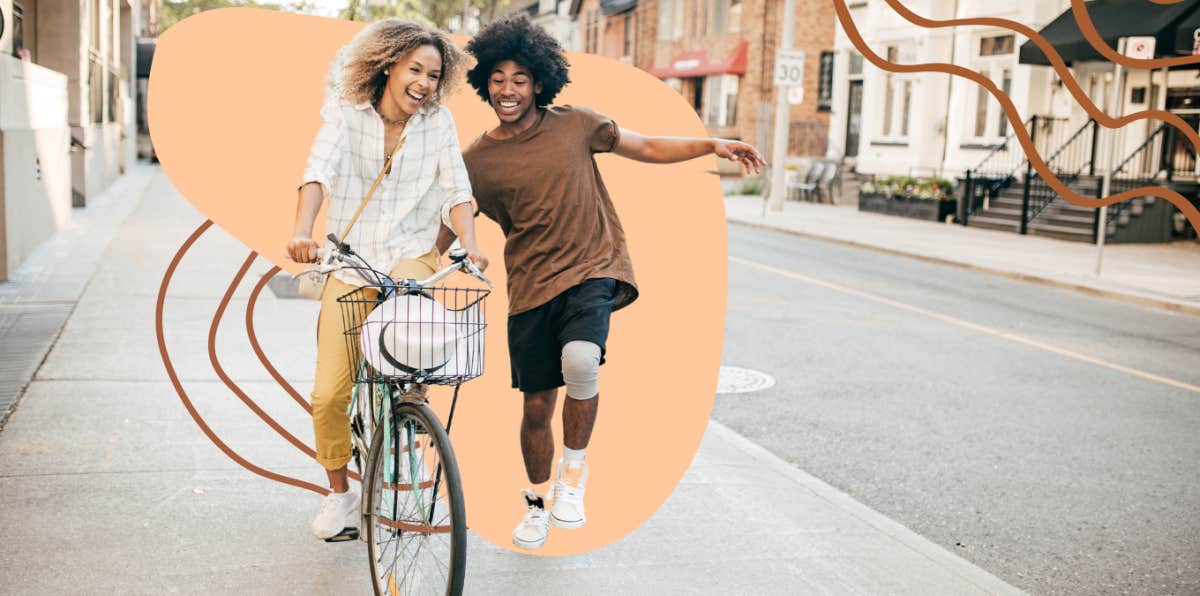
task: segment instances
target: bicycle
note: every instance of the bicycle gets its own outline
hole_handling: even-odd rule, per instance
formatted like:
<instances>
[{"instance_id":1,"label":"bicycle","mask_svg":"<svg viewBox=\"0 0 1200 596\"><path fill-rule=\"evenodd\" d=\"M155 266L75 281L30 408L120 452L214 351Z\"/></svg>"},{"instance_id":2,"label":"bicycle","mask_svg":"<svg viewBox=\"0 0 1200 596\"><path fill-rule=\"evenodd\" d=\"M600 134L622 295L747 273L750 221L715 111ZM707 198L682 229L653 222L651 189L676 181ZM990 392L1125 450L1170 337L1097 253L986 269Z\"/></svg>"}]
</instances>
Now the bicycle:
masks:
<instances>
[{"instance_id":1,"label":"bicycle","mask_svg":"<svg viewBox=\"0 0 1200 596\"><path fill-rule=\"evenodd\" d=\"M318 251L320 265L310 271L325 273L345 269L355 270L371 283L336 298L341 307L350 362L357 363L350 405L352 454L362 480L361 521L368 550L374 590L376 595L427 592L458 595L463 591L466 554L466 523L461 477L448 435L462 384L483 374L484 302L491 289L453 288L433 285L459 269L493 287L460 248L448 253L452 263L426 280L395 280L374 268L331 234L332 246ZM446 384L454 389L445 427L429 406L425 386ZM417 565L425 557L430 565Z\"/></svg>"}]
</instances>

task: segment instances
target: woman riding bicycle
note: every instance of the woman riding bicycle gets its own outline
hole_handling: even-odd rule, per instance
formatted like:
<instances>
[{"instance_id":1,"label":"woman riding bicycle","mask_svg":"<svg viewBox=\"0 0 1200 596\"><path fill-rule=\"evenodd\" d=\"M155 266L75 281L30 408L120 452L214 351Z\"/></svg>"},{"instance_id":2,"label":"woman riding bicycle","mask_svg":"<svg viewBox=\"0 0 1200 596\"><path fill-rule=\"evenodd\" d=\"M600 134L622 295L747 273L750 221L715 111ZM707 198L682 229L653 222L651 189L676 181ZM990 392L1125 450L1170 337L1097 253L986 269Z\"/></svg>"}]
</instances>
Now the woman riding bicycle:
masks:
<instances>
[{"instance_id":1,"label":"woman riding bicycle","mask_svg":"<svg viewBox=\"0 0 1200 596\"><path fill-rule=\"evenodd\" d=\"M469 257L482 271L488 262L475 245L470 185L462 159L453 118L441 102L459 77L464 55L445 34L414 22L391 18L374 23L358 34L342 51L330 72L335 94L320 110L323 122L313 142L299 194L294 233L286 250L295 262L315 262L319 245L312 237L314 222L323 201L327 196L326 230L339 236L369 263L398 279L422 279L435 273L440 255L434 245L442 223L452 226ZM332 492L324 497L310 529L319 539L328 539L357 524L358 495L349 488L347 466L352 456L348 408L354 379L343 333L354 321L345 321L335 299L369 282L349 268L330 273L323 292L317 330L317 360L314 386L311 396L317 460L325 468Z\"/></svg>"}]
</instances>

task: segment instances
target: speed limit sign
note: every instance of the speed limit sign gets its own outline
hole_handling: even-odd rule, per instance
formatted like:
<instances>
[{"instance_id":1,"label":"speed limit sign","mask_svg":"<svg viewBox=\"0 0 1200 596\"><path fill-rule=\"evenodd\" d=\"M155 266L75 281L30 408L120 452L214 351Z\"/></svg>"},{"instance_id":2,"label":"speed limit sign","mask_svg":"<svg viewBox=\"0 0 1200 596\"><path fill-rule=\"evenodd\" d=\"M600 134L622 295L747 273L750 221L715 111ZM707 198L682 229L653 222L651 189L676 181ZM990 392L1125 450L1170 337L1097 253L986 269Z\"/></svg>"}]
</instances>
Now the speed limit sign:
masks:
<instances>
[{"instance_id":1,"label":"speed limit sign","mask_svg":"<svg viewBox=\"0 0 1200 596\"><path fill-rule=\"evenodd\" d=\"M803 84L805 52L797 50L787 50L779 49L776 54L774 84L783 87L799 86Z\"/></svg>"}]
</instances>

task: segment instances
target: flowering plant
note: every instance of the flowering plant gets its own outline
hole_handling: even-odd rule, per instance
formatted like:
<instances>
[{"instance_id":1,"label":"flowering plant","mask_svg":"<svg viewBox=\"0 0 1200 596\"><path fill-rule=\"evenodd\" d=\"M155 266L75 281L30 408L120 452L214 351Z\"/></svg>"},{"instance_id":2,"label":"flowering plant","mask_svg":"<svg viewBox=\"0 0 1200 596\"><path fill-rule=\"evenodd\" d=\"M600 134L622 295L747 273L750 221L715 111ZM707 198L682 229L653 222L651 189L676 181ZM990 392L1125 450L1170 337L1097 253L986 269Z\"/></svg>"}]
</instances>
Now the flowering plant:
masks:
<instances>
[{"instance_id":1,"label":"flowering plant","mask_svg":"<svg viewBox=\"0 0 1200 596\"><path fill-rule=\"evenodd\" d=\"M906 199L939 200L952 198L953 184L948 180L941 178L924 178L879 176L863 183L860 187L860 192L883 194L893 198Z\"/></svg>"}]
</instances>

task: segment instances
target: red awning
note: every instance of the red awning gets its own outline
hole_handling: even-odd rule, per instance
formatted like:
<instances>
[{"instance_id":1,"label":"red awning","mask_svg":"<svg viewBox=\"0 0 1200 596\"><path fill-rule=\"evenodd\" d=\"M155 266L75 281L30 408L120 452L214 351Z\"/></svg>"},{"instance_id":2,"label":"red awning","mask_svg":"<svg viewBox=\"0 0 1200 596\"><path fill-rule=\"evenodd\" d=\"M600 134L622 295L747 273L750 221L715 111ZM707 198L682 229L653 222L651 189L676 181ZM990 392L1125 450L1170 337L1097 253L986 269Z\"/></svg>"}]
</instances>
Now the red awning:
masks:
<instances>
[{"instance_id":1,"label":"red awning","mask_svg":"<svg viewBox=\"0 0 1200 596\"><path fill-rule=\"evenodd\" d=\"M675 78L696 77L719 74L746 74L748 41L742 39L724 60L711 61L705 49L683 52L678 55L666 66L650 68L649 72L660 79Z\"/></svg>"}]
</instances>

